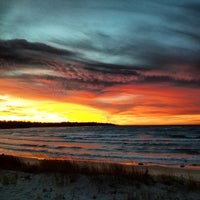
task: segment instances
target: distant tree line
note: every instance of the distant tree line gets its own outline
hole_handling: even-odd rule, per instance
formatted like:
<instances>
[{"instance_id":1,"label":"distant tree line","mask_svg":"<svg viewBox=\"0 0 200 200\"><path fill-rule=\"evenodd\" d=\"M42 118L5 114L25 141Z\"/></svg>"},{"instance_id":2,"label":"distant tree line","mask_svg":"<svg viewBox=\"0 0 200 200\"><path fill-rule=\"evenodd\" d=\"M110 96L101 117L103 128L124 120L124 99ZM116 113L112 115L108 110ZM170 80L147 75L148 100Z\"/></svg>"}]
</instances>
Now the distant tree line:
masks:
<instances>
[{"instance_id":1,"label":"distant tree line","mask_svg":"<svg viewBox=\"0 0 200 200\"><path fill-rule=\"evenodd\" d=\"M40 127L60 127L77 126L91 126L108 125L113 125L115 124L107 123L89 122L60 122L56 123L52 122L38 122L20 121L0 121L0 129L6 129L19 128L23 128Z\"/></svg>"}]
</instances>

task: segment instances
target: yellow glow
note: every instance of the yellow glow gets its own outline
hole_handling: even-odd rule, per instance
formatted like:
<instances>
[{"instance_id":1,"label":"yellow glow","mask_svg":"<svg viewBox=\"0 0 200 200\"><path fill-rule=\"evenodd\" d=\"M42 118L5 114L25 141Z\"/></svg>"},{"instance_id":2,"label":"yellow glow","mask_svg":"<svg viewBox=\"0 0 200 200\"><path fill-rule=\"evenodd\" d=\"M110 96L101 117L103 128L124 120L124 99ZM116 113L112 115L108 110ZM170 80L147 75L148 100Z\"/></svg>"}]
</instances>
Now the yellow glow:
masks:
<instances>
[{"instance_id":1,"label":"yellow glow","mask_svg":"<svg viewBox=\"0 0 200 200\"><path fill-rule=\"evenodd\" d=\"M17 120L28 121L51 122L61 122L65 121L78 122L106 122L105 117L106 113L97 109L91 108L91 107L74 104L52 101L39 101L23 99L18 98L9 96L0 96L2 101L0 105L0 120Z\"/></svg>"},{"instance_id":2,"label":"yellow glow","mask_svg":"<svg viewBox=\"0 0 200 200\"><path fill-rule=\"evenodd\" d=\"M146 125L169 125L188 124L200 124L200 115L198 114L196 115L185 115L163 116L159 116L155 117L147 115L142 116L126 115L113 115L110 120L113 123L124 125Z\"/></svg>"},{"instance_id":3,"label":"yellow glow","mask_svg":"<svg viewBox=\"0 0 200 200\"><path fill-rule=\"evenodd\" d=\"M134 111L129 111L122 113L114 113L78 104L66 103L54 101L46 100L38 100L40 101L24 99L6 95L2 96L0 94L0 120L26 121L51 122L62 122L66 121L75 122L105 122L119 124L124 125L129 124L142 125L149 124L147 125L160 124L200 124L200 114L192 115L170 115L164 114L159 116L143 113L141 116L142 108L138 112L136 108ZM135 111L135 114L132 113Z\"/></svg>"}]
</instances>

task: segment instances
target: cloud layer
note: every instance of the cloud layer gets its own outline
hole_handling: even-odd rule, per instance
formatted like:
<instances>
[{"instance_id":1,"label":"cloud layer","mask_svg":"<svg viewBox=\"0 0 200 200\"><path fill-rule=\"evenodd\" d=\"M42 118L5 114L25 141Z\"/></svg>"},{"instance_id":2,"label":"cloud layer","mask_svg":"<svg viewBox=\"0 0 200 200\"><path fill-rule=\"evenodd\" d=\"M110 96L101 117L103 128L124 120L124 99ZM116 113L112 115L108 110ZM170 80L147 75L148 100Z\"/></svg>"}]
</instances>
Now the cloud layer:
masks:
<instances>
[{"instance_id":1,"label":"cloud layer","mask_svg":"<svg viewBox=\"0 0 200 200\"><path fill-rule=\"evenodd\" d=\"M123 1L113 0L94 1L90 0L84 1L79 0L75 1L54 0L42 1L21 0L17 1L9 0L0 2L0 95L6 94L18 96L23 98L48 99L64 102L70 102L90 106L123 116L158 115L181 115L192 114L196 115L200 113L200 106L198 102L200 98L200 25L200 3L196 0L189 1L184 0L152 1L127 0Z\"/></svg>"},{"instance_id":2,"label":"cloud layer","mask_svg":"<svg viewBox=\"0 0 200 200\"><path fill-rule=\"evenodd\" d=\"M200 20L200 15L198 11L200 6L198 1L193 0L189 2L184 0L178 1L165 1L161 3L160 1L118 1L104 1L96 2L89 0L83 2L79 0L75 2L61 0L57 2L50 0L47 2L25 0L16 1L1 1L1 5L2 11L0 15L1 31L1 38L5 40L10 39L22 38L32 42L38 42L69 50L81 54L83 59L112 64L128 65L151 67L159 67L166 64L183 63L199 65L200 37L200 30L199 26Z\"/></svg>"},{"instance_id":3,"label":"cloud layer","mask_svg":"<svg viewBox=\"0 0 200 200\"><path fill-rule=\"evenodd\" d=\"M78 55L74 52L60 49L39 43L31 43L25 40L12 40L6 41L0 40L0 47L1 65L0 69L2 78L19 78L32 80L32 85L37 79L46 81L50 80L57 83L56 87L60 85L63 89L74 90L82 90L80 89L98 91L104 90L107 87L124 84L137 84L160 83L167 83L187 87L199 87L200 85L199 67L194 64L191 65L187 63L176 63L170 64L166 63L155 68L148 68L136 66L131 66L119 65L81 61L79 61Z\"/></svg>"}]
</instances>

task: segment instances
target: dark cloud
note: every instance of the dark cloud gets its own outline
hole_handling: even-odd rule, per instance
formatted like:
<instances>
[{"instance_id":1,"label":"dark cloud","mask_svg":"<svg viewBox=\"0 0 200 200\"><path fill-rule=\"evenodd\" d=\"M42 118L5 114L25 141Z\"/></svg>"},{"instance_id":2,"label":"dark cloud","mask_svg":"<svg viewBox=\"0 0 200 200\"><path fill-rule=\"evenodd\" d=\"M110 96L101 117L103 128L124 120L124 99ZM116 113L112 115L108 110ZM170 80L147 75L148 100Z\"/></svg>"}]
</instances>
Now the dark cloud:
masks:
<instances>
[{"instance_id":1,"label":"dark cloud","mask_svg":"<svg viewBox=\"0 0 200 200\"><path fill-rule=\"evenodd\" d=\"M200 78L197 80L189 80L182 78L184 79L178 79L170 76L170 75L168 76L165 75L161 76L148 76L144 77L144 78L143 82L146 83L171 83L169 84L179 86L186 87L200 87Z\"/></svg>"},{"instance_id":2,"label":"dark cloud","mask_svg":"<svg viewBox=\"0 0 200 200\"><path fill-rule=\"evenodd\" d=\"M52 54L56 59L56 56L63 57L61 56L66 56L69 58L75 55L75 54L69 51L55 48L44 44L38 43L31 43L25 40L15 39L17 40L10 40L6 41L4 40L0 40L0 58L6 61L12 61L18 63L18 62L26 64L32 62L34 59L35 58L39 60L39 58L51 57Z\"/></svg>"},{"instance_id":3,"label":"dark cloud","mask_svg":"<svg viewBox=\"0 0 200 200\"><path fill-rule=\"evenodd\" d=\"M200 2L196 2L198 1L194 2L191 2L193 3L189 2L185 3L184 6L191 14L195 14L199 16L200 15L199 11L200 13Z\"/></svg>"},{"instance_id":4,"label":"dark cloud","mask_svg":"<svg viewBox=\"0 0 200 200\"><path fill-rule=\"evenodd\" d=\"M190 63L185 61L181 62L174 58L167 60L162 51L159 56L156 54L153 60L153 55L149 55L151 59L162 67L158 68L139 66L131 66L119 65L81 61L76 60L76 53L56 48L40 43L33 43L23 40L10 40L8 41L0 41L0 53L1 65L0 69L2 78L18 78L25 79L31 84L43 80L53 81L56 87L60 87L66 90L83 90L100 91L108 87L116 85L129 84L158 83L168 83L180 86L198 87L200 86L199 67L195 66L195 61ZM172 63L176 66L171 66ZM187 63L188 66L184 67Z\"/></svg>"},{"instance_id":5,"label":"dark cloud","mask_svg":"<svg viewBox=\"0 0 200 200\"><path fill-rule=\"evenodd\" d=\"M192 0L188 2L187 0L150 1L128 0L94 1L90 0L84 1L79 0L75 1L68 1L60 0L56 2L52 0L44 1L18 0L20 1L3 1L0 2L2 12L0 12L1 33L0 37L3 39L10 39L23 38L32 42L38 42L59 48L63 48L79 54L79 60L99 63L130 66L140 66L140 68L159 68L166 64L182 63L186 63L194 65L199 65L199 59L200 43L199 39L200 31L200 16L199 12L200 4L197 0Z\"/></svg>"}]
</instances>

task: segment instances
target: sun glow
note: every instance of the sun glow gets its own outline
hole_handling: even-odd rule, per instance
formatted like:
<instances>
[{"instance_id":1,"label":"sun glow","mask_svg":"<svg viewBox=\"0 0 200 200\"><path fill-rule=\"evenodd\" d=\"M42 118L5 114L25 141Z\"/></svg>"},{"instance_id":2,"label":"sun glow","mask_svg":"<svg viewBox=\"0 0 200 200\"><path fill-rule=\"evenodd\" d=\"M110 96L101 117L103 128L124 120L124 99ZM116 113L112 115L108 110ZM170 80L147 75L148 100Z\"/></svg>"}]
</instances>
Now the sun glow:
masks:
<instances>
[{"instance_id":1,"label":"sun glow","mask_svg":"<svg viewBox=\"0 0 200 200\"><path fill-rule=\"evenodd\" d=\"M184 112L187 108L186 105L191 105L190 108L195 109L192 104L196 97L193 94L193 98L186 100L182 97L184 93L179 90L174 93L169 93L168 97L164 98L163 92L159 90L159 94L157 98L155 98L155 90L152 95L148 90L142 90L140 87L140 92L135 91L135 95L129 95L128 91L124 91L122 94L114 93L103 94L100 96L91 95L87 93L74 94L65 99L58 98L53 100L46 98L42 99L41 96L30 96L30 98L20 98L13 95L0 95L0 120L45 122L92 122L111 123L123 125L151 125L155 124L159 125L164 124L200 124L200 116L198 112L194 113ZM171 106L164 106L167 105L172 105L176 106L176 109L171 108ZM184 106L180 106L180 99ZM178 98L174 98L177 94ZM90 103L95 101L95 104ZM192 95L191 90L190 91L190 95Z\"/></svg>"},{"instance_id":2,"label":"sun glow","mask_svg":"<svg viewBox=\"0 0 200 200\"><path fill-rule=\"evenodd\" d=\"M24 121L28 121L49 122L62 122L66 121L75 122L105 122L105 116L104 118L105 113L97 109L85 106L70 103L66 103L53 101L42 100L38 101L18 98L11 96L0 96L1 101L0 108L0 120Z\"/></svg>"}]
</instances>

